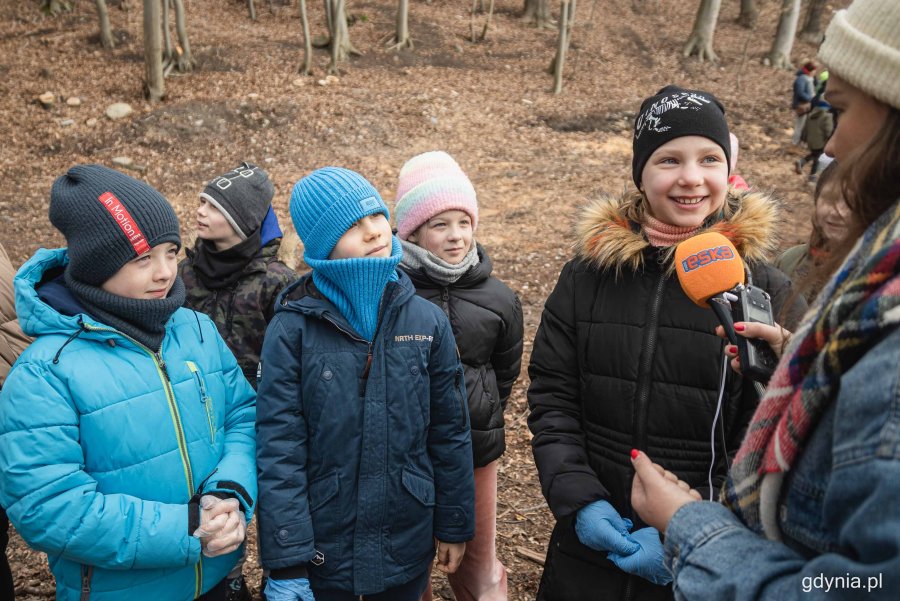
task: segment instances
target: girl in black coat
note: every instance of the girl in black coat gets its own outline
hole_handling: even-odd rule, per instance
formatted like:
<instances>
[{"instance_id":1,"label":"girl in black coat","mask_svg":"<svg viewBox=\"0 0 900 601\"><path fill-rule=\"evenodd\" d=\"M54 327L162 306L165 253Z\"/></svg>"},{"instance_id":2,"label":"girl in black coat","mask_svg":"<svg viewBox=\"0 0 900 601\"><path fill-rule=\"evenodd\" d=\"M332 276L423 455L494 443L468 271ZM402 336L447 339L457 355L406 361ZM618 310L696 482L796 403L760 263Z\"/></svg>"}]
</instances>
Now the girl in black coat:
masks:
<instances>
[{"instance_id":1,"label":"girl in black coat","mask_svg":"<svg viewBox=\"0 0 900 601\"><path fill-rule=\"evenodd\" d=\"M631 448L650 449L655 460L706 496L722 483L730 456L738 446L759 399L750 382L730 373L721 393L721 412L717 415L723 364L723 343L715 334L715 314L690 302L676 279L672 258L675 244L705 230L719 231L732 241L748 267L754 284L769 292L777 316L790 296L790 281L766 262L775 246L776 206L763 194L729 188L730 143L724 110L712 94L669 86L644 102L635 123L633 177L639 191L596 201L586 208L577 222L577 256L566 264L545 306L531 356L529 399L533 450L544 494L557 519L537 599L548 601L662 600L671 598L670 576L663 564L659 532L644 525L631 509L629 499L633 474L629 454ZM715 456L711 447L711 432L715 432ZM800 315L801 300L791 315Z\"/></svg>"},{"instance_id":2,"label":"girl in black coat","mask_svg":"<svg viewBox=\"0 0 900 601\"><path fill-rule=\"evenodd\" d=\"M465 374L471 424L475 474L476 531L474 540L468 543L462 565L448 579L458 601L504 601L507 597L506 570L496 557L495 545L496 531L497 461L505 449L503 413L513 385L519 375L523 344L523 317L518 297L506 285L491 275L492 264L483 247L473 240L479 217L475 189L458 164L447 153L436 151L422 154L410 159L400 171L396 207L398 235L405 252L400 266L411 278L419 295L441 307L450 319ZM422 599L431 600L430 585Z\"/></svg>"}]
</instances>

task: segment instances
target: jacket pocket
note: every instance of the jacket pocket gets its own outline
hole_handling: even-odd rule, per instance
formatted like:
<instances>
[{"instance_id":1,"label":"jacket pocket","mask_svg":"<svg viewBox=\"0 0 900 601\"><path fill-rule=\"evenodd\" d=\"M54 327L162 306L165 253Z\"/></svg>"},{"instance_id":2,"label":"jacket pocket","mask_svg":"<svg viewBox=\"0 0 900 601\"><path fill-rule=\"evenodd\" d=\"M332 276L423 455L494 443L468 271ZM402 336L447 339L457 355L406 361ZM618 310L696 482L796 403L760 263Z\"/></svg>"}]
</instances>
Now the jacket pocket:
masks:
<instances>
[{"instance_id":1,"label":"jacket pocket","mask_svg":"<svg viewBox=\"0 0 900 601\"><path fill-rule=\"evenodd\" d=\"M217 429L215 416L212 399L208 394L205 380L198 366L193 361L186 361L186 365L192 374L199 394L200 401L203 406L206 416L209 430L210 442L214 444Z\"/></svg>"},{"instance_id":2,"label":"jacket pocket","mask_svg":"<svg viewBox=\"0 0 900 601\"><path fill-rule=\"evenodd\" d=\"M433 525L435 501L434 481L431 477L406 467L402 470L400 495L395 506L396 510L393 514L390 539L391 553L399 565L406 566L422 561L434 551Z\"/></svg>"},{"instance_id":3,"label":"jacket pocket","mask_svg":"<svg viewBox=\"0 0 900 601\"><path fill-rule=\"evenodd\" d=\"M314 512L322 507L338 494L339 488L339 476L337 472L333 472L317 479L310 483L309 495L310 513Z\"/></svg>"},{"instance_id":4,"label":"jacket pocket","mask_svg":"<svg viewBox=\"0 0 900 601\"><path fill-rule=\"evenodd\" d=\"M342 563L342 544L341 517L343 513L340 507L336 507L340 490L340 478L337 470L314 480L309 484L309 509L314 532L314 542L317 555L309 567L321 576L333 573Z\"/></svg>"}]
</instances>

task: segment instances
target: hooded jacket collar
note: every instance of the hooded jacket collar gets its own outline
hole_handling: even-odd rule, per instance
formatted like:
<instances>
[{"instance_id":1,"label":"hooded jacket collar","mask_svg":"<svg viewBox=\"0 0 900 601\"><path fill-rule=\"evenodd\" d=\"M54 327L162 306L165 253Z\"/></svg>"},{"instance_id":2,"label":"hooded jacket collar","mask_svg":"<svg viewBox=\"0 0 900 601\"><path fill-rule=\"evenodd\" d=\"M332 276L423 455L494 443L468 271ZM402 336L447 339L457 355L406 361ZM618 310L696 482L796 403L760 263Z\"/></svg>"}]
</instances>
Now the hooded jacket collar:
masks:
<instances>
[{"instance_id":1,"label":"hooded jacket collar","mask_svg":"<svg viewBox=\"0 0 900 601\"><path fill-rule=\"evenodd\" d=\"M619 273L624 269L638 270L643 267L647 251L653 249L643 232L640 224L628 215L641 214L640 203L644 202L640 193L634 190L618 198L602 197L588 204L582 211L577 223L575 248L577 256L587 263L601 270L609 269ZM696 234L709 231L721 233L732 242L745 263L765 261L777 247L776 225L778 221L778 210L775 199L762 192L729 189L722 212L715 217L708 218ZM674 246L661 249L660 258L669 269L673 269Z\"/></svg>"}]
</instances>

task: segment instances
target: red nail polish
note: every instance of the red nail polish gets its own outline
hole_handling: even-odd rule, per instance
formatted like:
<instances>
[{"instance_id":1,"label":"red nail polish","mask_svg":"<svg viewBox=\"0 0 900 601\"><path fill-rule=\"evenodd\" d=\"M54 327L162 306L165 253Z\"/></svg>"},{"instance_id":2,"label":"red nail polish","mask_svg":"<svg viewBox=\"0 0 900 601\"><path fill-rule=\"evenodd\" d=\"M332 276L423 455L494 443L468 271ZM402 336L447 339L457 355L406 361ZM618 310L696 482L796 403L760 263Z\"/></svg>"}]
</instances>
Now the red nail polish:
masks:
<instances>
[{"instance_id":1,"label":"red nail polish","mask_svg":"<svg viewBox=\"0 0 900 601\"><path fill-rule=\"evenodd\" d=\"M639 453L640 452L636 449L632 449L631 452L631 457L632 459L636 459L638 457Z\"/></svg>"},{"instance_id":2,"label":"red nail polish","mask_svg":"<svg viewBox=\"0 0 900 601\"><path fill-rule=\"evenodd\" d=\"M727 347L727 351L730 353L737 353L738 351L737 347L734 345L728 345Z\"/></svg>"},{"instance_id":3,"label":"red nail polish","mask_svg":"<svg viewBox=\"0 0 900 601\"><path fill-rule=\"evenodd\" d=\"M734 324L734 329L737 331L744 331L745 329L745 325L741 323L736 323L738 324Z\"/></svg>"}]
</instances>

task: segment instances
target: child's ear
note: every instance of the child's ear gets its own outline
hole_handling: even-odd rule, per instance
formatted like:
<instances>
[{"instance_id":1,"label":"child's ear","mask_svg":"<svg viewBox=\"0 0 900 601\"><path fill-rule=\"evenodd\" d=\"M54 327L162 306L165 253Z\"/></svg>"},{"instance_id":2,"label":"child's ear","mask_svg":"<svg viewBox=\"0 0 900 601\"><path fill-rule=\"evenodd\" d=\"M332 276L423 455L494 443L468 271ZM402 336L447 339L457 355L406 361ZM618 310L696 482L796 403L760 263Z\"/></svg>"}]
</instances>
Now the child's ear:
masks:
<instances>
[{"instance_id":1,"label":"child's ear","mask_svg":"<svg viewBox=\"0 0 900 601\"><path fill-rule=\"evenodd\" d=\"M417 238L417 232L412 232L414 233L410 233L407 237L407 241L411 243L416 244L418 243Z\"/></svg>"}]
</instances>

